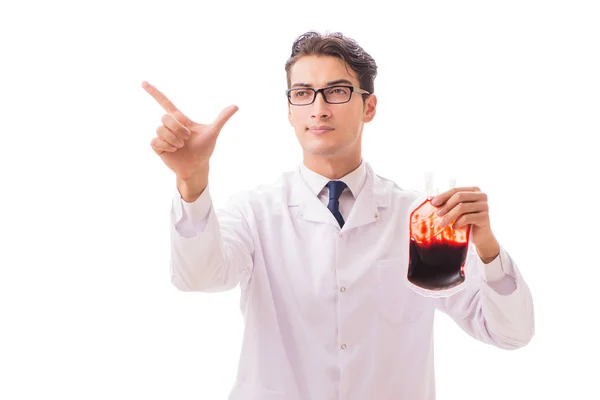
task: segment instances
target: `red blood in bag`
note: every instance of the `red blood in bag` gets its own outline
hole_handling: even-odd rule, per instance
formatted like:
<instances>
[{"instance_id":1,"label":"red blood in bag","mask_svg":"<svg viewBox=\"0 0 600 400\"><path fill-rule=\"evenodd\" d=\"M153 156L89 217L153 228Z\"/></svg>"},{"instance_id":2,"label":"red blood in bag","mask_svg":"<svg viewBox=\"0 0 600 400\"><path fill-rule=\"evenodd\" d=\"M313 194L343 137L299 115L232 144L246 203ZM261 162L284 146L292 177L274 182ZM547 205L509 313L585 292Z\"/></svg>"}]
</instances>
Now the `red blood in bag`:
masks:
<instances>
[{"instance_id":1,"label":"red blood in bag","mask_svg":"<svg viewBox=\"0 0 600 400\"><path fill-rule=\"evenodd\" d=\"M454 229L451 224L444 228L440 227L442 217L436 215L437 208L431 205L429 198L411 213L410 222L410 235L408 280L415 285L430 290L439 290L452 288L464 282L464 266L466 259L470 232L469 227Z\"/></svg>"},{"instance_id":2,"label":"red blood in bag","mask_svg":"<svg viewBox=\"0 0 600 400\"><path fill-rule=\"evenodd\" d=\"M409 281L418 286L427 289L433 290L450 288L464 282L464 261L467 251L467 246L444 242L434 242L426 244L419 244L411 240L410 247L410 251L408 277Z\"/></svg>"}]
</instances>

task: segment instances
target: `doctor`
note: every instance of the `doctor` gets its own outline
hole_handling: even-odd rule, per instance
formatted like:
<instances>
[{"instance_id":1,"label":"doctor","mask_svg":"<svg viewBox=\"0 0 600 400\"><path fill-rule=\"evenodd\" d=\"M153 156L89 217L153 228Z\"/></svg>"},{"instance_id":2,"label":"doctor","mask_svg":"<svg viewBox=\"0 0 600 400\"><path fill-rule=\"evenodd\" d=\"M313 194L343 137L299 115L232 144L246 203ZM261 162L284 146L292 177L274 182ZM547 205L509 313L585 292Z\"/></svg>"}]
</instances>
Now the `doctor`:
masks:
<instances>
[{"instance_id":1,"label":"doctor","mask_svg":"<svg viewBox=\"0 0 600 400\"><path fill-rule=\"evenodd\" d=\"M445 298L424 297L410 290L404 283L408 246L408 207L418 196L377 175L361 155L362 128L376 116L377 99L374 93L375 61L353 40L340 34L323 35L309 31L294 42L290 59L286 62L288 117L304 153L299 169L284 173L278 181L232 197L222 208L213 207L209 190L209 164L220 131L238 107L229 105L211 124L200 124L189 119L156 88L144 81L143 87L166 111L150 145L177 177L171 215L172 283L182 291L222 292L240 285L245 326L237 376L229 400L341 400L390 399L435 400L433 345L434 310L446 313L468 334L480 341L505 349L516 349L526 345L535 333L532 296L514 261L495 238L490 227L487 198L477 187L456 188L436 196L435 201L446 221L458 227L470 225L473 248L465 266L466 283L464 290Z\"/></svg>"}]
</instances>

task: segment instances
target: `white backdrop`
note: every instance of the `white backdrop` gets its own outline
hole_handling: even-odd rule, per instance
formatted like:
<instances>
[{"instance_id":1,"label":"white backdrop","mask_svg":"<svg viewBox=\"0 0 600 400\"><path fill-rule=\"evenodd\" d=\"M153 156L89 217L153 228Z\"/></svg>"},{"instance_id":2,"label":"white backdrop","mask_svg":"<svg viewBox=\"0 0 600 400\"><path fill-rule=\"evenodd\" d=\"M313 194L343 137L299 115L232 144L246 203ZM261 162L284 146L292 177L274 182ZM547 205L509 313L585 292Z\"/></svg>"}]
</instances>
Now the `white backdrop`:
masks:
<instances>
[{"instance_id":1,"label":"white backdrop","mask_svg":"<svg viewBox=\"0 0 600 400\"><path fill-rule=\"evenodd\" d=\"M175 178L148 146L164 112L140 86L144 79L157 86L194 120L208 123L229 103L240 107L220 136L211 167L211 192L217 207L236 191L274 181L281 172L297 167L302 153L286 117L284 65L296 37L307 30L341 31L359 42L376 59L380 70L374 86L379 100L377 117L364 130L364 156L379 174L408 189L422 189L424 170L456 177L458 185L479 185L489 196L492 226L501 243L515 259L534 295L537 331L530 345L517 351L500 350L472 340L443 314L436 318L436 367L438 399L592 398L597 391L597 359L600 354L597 287L600 279L598 250L598 138L600 131L600 14L595 1L429 1L393 3L373 0L366 2L332 1L265 2L209 1L11 2L0 5L1 220L0 271L0 399L225 399L235 376L242 332L237 290L216 294L180 293L169 282L169 212Z\"/></svg>"}]
</instances>

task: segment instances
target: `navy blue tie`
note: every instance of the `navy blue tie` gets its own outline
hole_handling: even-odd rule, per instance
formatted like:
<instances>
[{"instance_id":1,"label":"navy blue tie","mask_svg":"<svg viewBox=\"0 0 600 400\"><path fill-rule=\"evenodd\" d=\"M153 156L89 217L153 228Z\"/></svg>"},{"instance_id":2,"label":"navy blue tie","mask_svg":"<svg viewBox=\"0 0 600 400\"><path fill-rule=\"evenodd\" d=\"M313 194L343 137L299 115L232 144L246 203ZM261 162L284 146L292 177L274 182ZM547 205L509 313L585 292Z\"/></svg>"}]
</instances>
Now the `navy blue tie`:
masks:
<instances>
[{"instance_id":1,"label":"navy blue tie","mask_svg":"<svg viewBox=\"0 0 600 400\"><path fill-rule=\"evenodd\" d=\"M339 197L343 191L347 186L344 182L340 181L331 181L326 185L329 189L329 197L328 208L336 219L341 227L345 224L342 216L339 210Z\"/></svg>"}]
</instances>

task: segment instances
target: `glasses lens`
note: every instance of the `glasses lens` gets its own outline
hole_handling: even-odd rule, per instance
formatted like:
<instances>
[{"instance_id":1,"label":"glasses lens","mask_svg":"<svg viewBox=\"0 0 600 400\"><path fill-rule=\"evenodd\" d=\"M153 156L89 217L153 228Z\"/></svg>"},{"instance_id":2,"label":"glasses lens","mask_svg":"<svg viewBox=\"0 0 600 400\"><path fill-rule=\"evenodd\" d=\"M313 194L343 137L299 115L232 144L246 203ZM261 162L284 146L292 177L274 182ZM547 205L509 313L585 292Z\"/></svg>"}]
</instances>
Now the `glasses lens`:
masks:
<instances>
[{"instance_id":1,"label":"glasses lens","mask_svg":"<svg viewBox=\"0 0 600 400\"><path fill-rule=\"evenodd\" d=\"M289 93L289 98L292 104L308 104L312 102L314 95L314 91L310 89L292 89Z\"/></svg>"},{"instance_id":2,"label":"glasses lens","mask_svg":"<svg viewBox=\"0 0 600 400\"><path fill-rule=\"evenodd\" d=\"M328 102L333 103L344 103L350 100L351 92L350 88L346 87L338 86L333 87L325 89L325 95Z\"/></svg>"}]
</instances>

